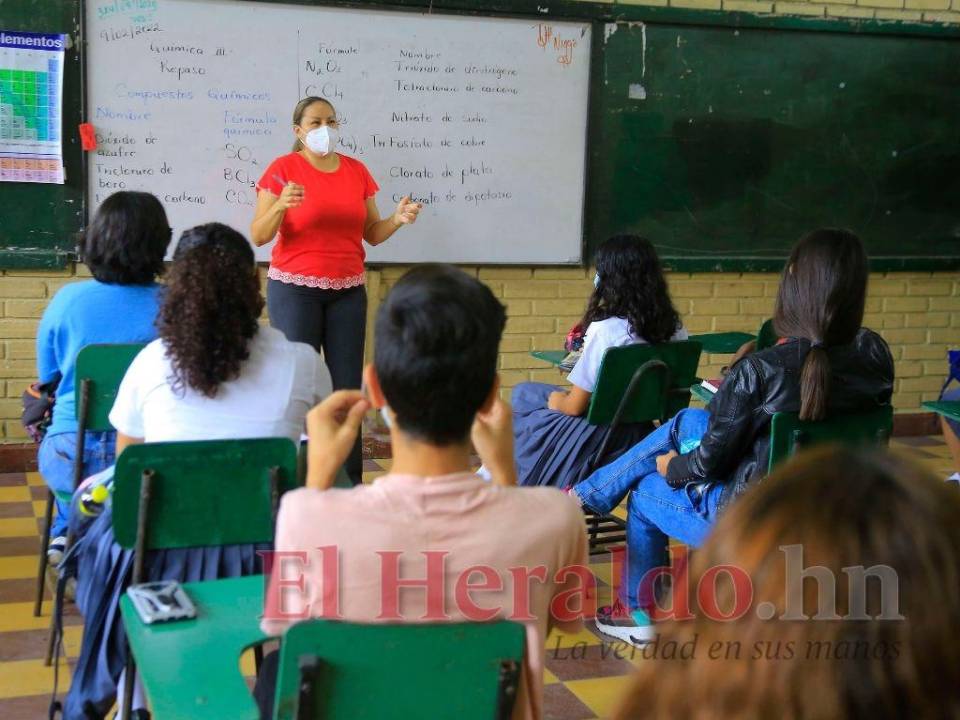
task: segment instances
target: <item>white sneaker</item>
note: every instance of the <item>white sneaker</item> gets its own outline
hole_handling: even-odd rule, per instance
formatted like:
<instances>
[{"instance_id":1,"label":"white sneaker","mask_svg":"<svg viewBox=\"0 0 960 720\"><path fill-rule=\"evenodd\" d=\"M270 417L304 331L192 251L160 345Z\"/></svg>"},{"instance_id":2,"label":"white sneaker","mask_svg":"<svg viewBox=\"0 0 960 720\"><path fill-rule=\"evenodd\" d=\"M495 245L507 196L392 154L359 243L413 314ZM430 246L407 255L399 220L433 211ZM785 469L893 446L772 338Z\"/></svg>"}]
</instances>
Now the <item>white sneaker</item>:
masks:
<instances>
[{"instance_id":1,"label":"white sneaker","mask_svg":"<svg viewBox=\"0 0 960 720\"><path fill-rule=\"evenodd\" d=\"M622 641L636 647L640 647L656 638L657 633L654 625L646 613L642 610L629 611L618 599L613 606L606 606L598 608L595 622L598 630L604 634Z\"/></svg>"},{"instance_id":2,"label":"white sneaker","mask_svg":"<svg viewBox=\"0 0 960 720\"><path fill-rule=\"evenodd\" d=\"M956 472L947 478L945 482L952 482L960 485L960 472Z\"/></svg>"},{"instance_id":3,"label":"white sneaker","mask_svg":"<svg viewBox=\"0 0 960 720\"><path fill-rule=\"evenodd\" d=\"M53 565L59 565L64 555L67 538L64 536L56 536L58 537L51 538L47 547L47 551L48 562Z\"/></svg>"}]
</instances>

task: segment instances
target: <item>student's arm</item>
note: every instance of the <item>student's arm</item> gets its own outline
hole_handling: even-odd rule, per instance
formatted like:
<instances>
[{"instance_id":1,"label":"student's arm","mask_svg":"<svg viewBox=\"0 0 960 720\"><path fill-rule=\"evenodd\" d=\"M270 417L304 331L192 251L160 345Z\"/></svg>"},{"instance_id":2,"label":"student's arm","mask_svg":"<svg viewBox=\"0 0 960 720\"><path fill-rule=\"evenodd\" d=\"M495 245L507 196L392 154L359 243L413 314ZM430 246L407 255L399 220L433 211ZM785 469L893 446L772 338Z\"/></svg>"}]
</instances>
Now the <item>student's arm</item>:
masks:
<instances>
[{"instance_id":1,"label":"student's arm","mask_svg":"<svg viewBox=\"0 0 960 720\"><path fill-rule=\"evenodd\" d=\"M37 333L36 345L37 367L37 377L40 384L50 382L63 374L58 365L56 354L56 327L59 314L58 308L59 304L55 298L47 308L42 317Z\"/></svg>"},{"instance_id":2,"label":"student's arm","mask_svg":"<svg viewBox=\"0 0 960 720\"><path fill-rule=\"evenodd\" d=\"M414 223L421 208L419 203L412 202L409 196L402 198L393 214L388 219L381 219L374 197L370 196L366 200L367 215L363 238L371 245L376 246L386 241L403 225Z\"/></svg>"},{"instance_id":3,"label":"student's arm","mask_svg":"<svg viewBox=\"0 0 960 720\"><path fill-rule=\"evenodd\" d=\"M571 385L571 390L551 393L548 399L548 408L572 416L581 416L585 414L589 406L593 390L596 386L603 357L607 349L616 343L615 337L611 337L608 324L602 321L591 323L587 328L584 337L584 342L581 355L574 365L567 378Z\"/></svg>"},{"instance_id":4,"label":"student's arm","mask_svg":"<svg viewBox=\"0 0 960 720\"><path fill-rule=\"evenodd\" d=\"M674 457L669 460L666 477L671 487L679 487L687 483L722 477L739 463L749 449L755 438L754 415L762 406L761 377L748 355L732 369L712 401L709 424L699 447L688 453Z\"/></svg>"},{"instance_id":5,"label":"student's arm","mask_svg":"<svg viewBox=\"0 0 960 720\"><path fill-rule=\"evenodd\" d=\"M487 413L477 413L471 431L471 439L481 461L490 474L494 484L508 486L517 485L517 478L514 451L514 440L511 408L507 403L498 398Z\"/></svg>"},{"instance_id":6,"label":"student's arm","mask_svg":"<svg viewBox=\"0 0 960 720\"><path fill-rule=\"evenodd\" d=\"M306 487L318 490L326 490L333 486L338 471L345 461L353 447L360 429L364 413L371 407L360 391L342 390L333 393L307 414L308 449Z\"/></svg>"},{"instance_id":7,"label":"student's arm","mask_svg":"<svg viewBox=\"0 0 960 720\"><path fill-rule=\"evenodd\" d=\"M144 438L140 437L134 437L126 435L118 431L117 433L115 455L117 457L119 457L125 448L131 445L144 444Z\"/></svg>"},{"instance_id":8,"label":"student's arm","mask_svg":"<svg viewBox=\"0 0 960 720\"><path fill-rule=\"evenodd\" d=\"M565 414L571 416L581 416L585 414L590 403L592 393L574 385L570 391L556 391L550 394L548 401L548 408Z\"/></svg>"},{"instance_id":9,"label":"student's arm","mask_svg":"<svg viewBox=\"0 0 960 720\"><path fill-rule=\"evenodd\" d=\"M276 235L287 209L300 206L304 199L304 187L289 181L283 188L279 196L275 195L267 190L259 190L254 218L250 227L250 234L252 242L258 247L270 242Z\"/></svg>"},{"instance_id":10,"label":"student's arm","mask_svg":"<svg viewBox=\"0 0 960 720\"><path fill-rule=\"evenodd\" d=\"M732 368L736 364L744 357L756 351L756 340L754 339L748 341L741 345L733 356L728 367Z\"/></svg>"}]
</instances>

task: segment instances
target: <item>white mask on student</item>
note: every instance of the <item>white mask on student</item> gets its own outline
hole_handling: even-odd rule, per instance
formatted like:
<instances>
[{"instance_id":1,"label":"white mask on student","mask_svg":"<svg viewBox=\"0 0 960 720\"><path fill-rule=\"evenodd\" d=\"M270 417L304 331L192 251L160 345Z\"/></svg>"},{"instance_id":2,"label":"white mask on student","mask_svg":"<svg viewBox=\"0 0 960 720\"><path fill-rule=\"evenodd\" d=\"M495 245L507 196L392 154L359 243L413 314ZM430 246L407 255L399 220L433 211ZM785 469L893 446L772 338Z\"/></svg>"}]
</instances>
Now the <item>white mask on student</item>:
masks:
<instances>
[{"instance_id":1,"label":"white mask on student","mask_svg":"<svg viewBox=\"0 0 960 720\"><path fill-rule=\"evenodd\" d=\"M600 274L596 273L594 279L593 278L594 287L597 288L599 287L600 281L599 275Z\"/></svg>"},{"instance_id":2,"label":"white mask on student","mask_svg":"<svg viewBox=\"0 0 960 720\"><path fill-rule=\"evenodd\" d=\"M319 155L324 156L335 151L338 143L339 137L337 130L327 126L322 126L312 130L306 134L303 142L310 150Z\"/></svg>"}]
</instances>

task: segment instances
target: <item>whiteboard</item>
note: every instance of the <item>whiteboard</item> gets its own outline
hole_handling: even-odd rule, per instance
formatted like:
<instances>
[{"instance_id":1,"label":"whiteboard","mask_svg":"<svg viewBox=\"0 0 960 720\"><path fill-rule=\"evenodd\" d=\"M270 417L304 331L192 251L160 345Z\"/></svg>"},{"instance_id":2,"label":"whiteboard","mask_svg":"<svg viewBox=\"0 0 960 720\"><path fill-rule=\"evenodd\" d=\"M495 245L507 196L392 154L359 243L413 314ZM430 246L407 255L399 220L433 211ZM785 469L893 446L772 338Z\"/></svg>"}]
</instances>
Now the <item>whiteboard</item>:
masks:
<instances>
[{"instance_id":1,"label":"whiteboard","mask_svg":"<svg viewBox=\"0 0 960 720\"><path fill-rule=\"evenodd\" d=\"M221 0L89 0L87 7L89 121L95 126L99 146L90 159L89 183L91 212L110 194L121 189L150 191L162 200L176 236L187 227L217 220L248 234L256 197L254 185L271 160L292 150L292 109L303 95L320 95L332 100L342 124L339 151L363 161L381 187L376 200L384 218L407 192L425 204L418 221L377 248L366 247L371 262L575 263L581 260L590 41L590 25L531 19L487 18ZM268 260L272 244L256 250L260 260Z\"/></svg>"}]
</instances>

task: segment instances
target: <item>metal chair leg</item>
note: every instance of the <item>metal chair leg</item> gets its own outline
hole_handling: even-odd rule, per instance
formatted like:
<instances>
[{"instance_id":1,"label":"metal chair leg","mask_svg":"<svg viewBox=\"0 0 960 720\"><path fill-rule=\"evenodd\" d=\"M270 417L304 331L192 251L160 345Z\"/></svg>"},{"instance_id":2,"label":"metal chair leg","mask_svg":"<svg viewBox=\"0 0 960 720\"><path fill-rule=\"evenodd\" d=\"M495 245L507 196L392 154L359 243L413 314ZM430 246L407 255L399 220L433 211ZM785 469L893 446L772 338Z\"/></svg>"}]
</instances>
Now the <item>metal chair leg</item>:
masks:
<instances>
[{"instance_id":1,"label":"metal chair leg","mask_svg":"<svg viewBox=\"0 0 960 720\"><path fill-rule=\"evenodd\" d=\"M254 655L255 671L255 675L259 678L264 655L263 648L263 644L257 644L253 649Z\"/></svg>"},{"instance_id":2,"label":"metal chair leg","mask_svg":"<svg viewBox=\"0 0 960 720\"><path fill-rule=\"evenodd\" d=\"M43 665L47 667L51 666L56 647L56 618L59 608L55 598L53 602L53 608L51 614L48 636L47 646Z\"/></svg>"},{"instance_id":3,"label":"metal chair leg","mask_svg":"<svg viewBox=\"0 0 960 720\"><path fill-rule=\"evenodd\" d=\"M135 585L142 582L147 543L148 522L149 508L152 495L152 484L156 475L152 469L147 469L142 472L138 511L136 543L134 553L134 566L130 585ZM135 682L136 678L136 664L132 649L127 640L126 645L127 655L124 694L122 700L122 716L128 720L131 716Z\"/></svg>"},{"instance_id":4,"label":"metal chair leg","mask_svg":"<svg viewBox=\"0 0 960 720\"><path fill-rule=\"evenodd\" d=\"M52 492L48 490L46 507L44 517L44 528L40 547L39 566L37 578L36 594L33 615L38 618L41 615L43 598L45 587L45 577L48 564L48 560L47 551L50 540L50 535L52 524L52 516L54 504L54 496Z\"/></svg>"}]
</instances>

